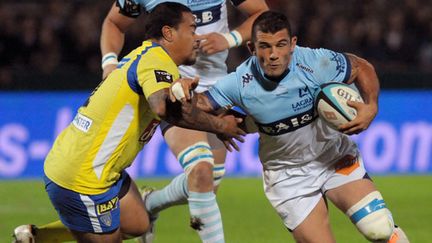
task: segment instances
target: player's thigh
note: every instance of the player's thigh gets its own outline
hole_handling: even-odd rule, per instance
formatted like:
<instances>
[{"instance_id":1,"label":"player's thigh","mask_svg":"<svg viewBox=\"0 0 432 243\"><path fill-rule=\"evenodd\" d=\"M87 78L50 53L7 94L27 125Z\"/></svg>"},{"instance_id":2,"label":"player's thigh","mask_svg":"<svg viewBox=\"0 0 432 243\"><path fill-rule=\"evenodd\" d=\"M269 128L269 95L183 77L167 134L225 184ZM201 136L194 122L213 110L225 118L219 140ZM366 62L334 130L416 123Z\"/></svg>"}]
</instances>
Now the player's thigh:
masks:
<instances>
[{"instance_id":1,"label":"player's thigh","mask_svg":"<svg viewBox=\"0 0 432 243\"><path fill-rule=\"evenodd\" d=\"M149 217L135 182L131 181L129 189L126 194L121 198L120 203L120 212L121 210L120 219L120 223L121 233L133 236L138 236L144 234L148 230L149 224Z\"/></svg>"},{"instance_id":2,"label":"player's thigh","mask_svg":"<svg viewBox=\"0 0 432 243\"><path fill-rule=\"evenodd\" d=\"M365 179L359 179L329 190L326 192L326 196L343 212L345 212L355 204L367 195L376 190L376 187L370 179L363 178Z\"/></svg>"},{"instance_id":3,"label":"player's thigh","mask_svg":"<svg viewBox=\"0 0 432 243\"><path fill-rule=\"evenodd\" d=\"M170 148L173 153L177 156L183 151L187 148L199 142L207 142L208 144L207 133L205 132L182 128L174 126L170 126L164 130L164 137L166 142Z\"/></svg>"},{"instance_id":4,"label":"player's thigh","mask_svg":"<svg viewBox=\"0 0 432 243\"><path fill-rule=\"evenodd\" d=\"M211 133L207 133L207 136L210 147L211 145L211 150L213 154L215 164L224 164L227 153L227 150L221 140L217 138L216 134Z\"/></svg>"},{"instance_id":5,"label":"player's thigh","mask_svg":"<svg viewBox=\"0 0 432 243\"><path fill-rule=\"evenodd\" d=\"M292 232L294 238L296 242L313 243L329 243L336 242L332 234L329 221L328 210L326 203L323 197L322 197L307 217L303 220L301 224L296 227Z\"/></svg>"},{"instance_id":6,"label":"player's thigh","mask_svg":"<svg viewBox=\"0 0 432 243\"><path fill-rule=\"evenodd\" d=\"M52 203L56 210L62 222L80 242L102 242L106 241L115 242L118 237L117 232L120 226L120 218L119 195L122 187L129 184L130 177L124 171L118 181L113 184L106 192L93 195L82 194L62 187L51 181L48 177L44 177L46 190Z\"/></svg>"}]
</instances>

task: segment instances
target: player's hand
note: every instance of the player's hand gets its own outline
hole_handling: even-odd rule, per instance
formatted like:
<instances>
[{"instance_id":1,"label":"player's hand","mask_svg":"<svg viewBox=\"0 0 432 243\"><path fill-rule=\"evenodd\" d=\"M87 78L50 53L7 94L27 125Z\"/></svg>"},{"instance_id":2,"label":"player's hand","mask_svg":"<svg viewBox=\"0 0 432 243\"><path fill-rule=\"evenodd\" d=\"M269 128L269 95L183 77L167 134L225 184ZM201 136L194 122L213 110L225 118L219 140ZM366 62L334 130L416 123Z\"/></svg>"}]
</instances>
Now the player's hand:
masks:
<instances>
[{"instance_id":1,"label":"player's hand","mask_svg":"<svg viewBox=\"0 0 432 243\"><path fill-rule=\"evenodd\" d=\"M357 114L356 118L349 122L340 126L339 127L339 131L349 135L356 134L358 134L367 129L375 117L377 113L378 109L377 104L373 103L371 104L367 104L359 102L353 101L347 101L347 104L357 110Z\"/></svg>"},{"instance_id":2,"label":"player's hand","mask_svg":"<svg viewBox=\"0 0 432 243\"><path fill-rule=\"evenodd\" d=\"M102 80L105 80L110 73L114 70L116 69L117 65L118 64L110 64L104 67L106 68L103 69L103 73Z\"/></svg>"},{"instance_id":3,"label":"player's hand","mask_svg":"<svg viewBox=\"0 0 432 243\"><path fill-rule=\"evenodd\" d=\"M244 138L242 137L246 135L246 133L242 129L237 126L242 123L243 119L242 118L238 118L233 115L230 115L222 114L218 116L224 120L224 125L221 133L217 136L221 139L228 151L233 151L232 148L233 148L238 151L240 150L238 146L235 142L234 139L238 141L243 143L244 142Z\"/></svg>"},{"instance_id":4,"label":"player's hand","mask_svg":"<svg viewBox=\"0 0 432 243\"><path fill-rule=\"evenodd\" d=\"M215 32L211 32L213 33L203 34L205 35L200 35L197 37L200 41L200 49L204 54L209 55L222 51L229 48L229 46L228 42L223 35L220 34Z\"/></svg>"},{"instance_id":5,"label":"player's hand","mask_svg":"<svg viewBox=\"0 0 432 243\"><path fill-rule=\"evenodd\" d=\"M191 91L195 89L198 85L199 79L199 77L194 77L194 79L186 78L180 78L173 82L170 87L169 92L169 96L171 101L174 102L177 100L182 101L189 101L191 98Z\"/></svg>"}]
</instances>

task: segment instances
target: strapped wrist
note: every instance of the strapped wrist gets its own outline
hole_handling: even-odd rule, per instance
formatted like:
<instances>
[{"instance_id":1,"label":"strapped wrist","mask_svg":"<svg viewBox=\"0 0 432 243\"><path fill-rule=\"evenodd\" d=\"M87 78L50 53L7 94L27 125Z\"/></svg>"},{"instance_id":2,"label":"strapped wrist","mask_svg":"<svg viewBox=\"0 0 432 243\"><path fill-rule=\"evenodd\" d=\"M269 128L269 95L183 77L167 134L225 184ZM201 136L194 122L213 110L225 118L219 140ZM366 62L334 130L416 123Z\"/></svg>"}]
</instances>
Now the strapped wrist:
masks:
<instances>
[{"instance_id":1,"label":"strapped wrist","mask_svg":"<svg viewBox=\"0 0 432 243\"><path fill-rule=\"evenodd\" d=\"M101 66L103 70L107 65L111 65L111 64L115 65L119 64L118 63L117 57L118 58L117 54L113 52L110 52L106 54L102 57Z\"/></svg>"},{"instance_id":2,"label":"strapped wrist","mask_svg":"<svg viewBox=\"0 0 432 243\"><path fill-rule=\"evenodd\" d=\"M227 41L229 45L229 48L236 47L240 46L241 45L243 40L241 35L238 31L234 30L228 33L223 33L222 35Z\"/></svg>"}]
</instances>

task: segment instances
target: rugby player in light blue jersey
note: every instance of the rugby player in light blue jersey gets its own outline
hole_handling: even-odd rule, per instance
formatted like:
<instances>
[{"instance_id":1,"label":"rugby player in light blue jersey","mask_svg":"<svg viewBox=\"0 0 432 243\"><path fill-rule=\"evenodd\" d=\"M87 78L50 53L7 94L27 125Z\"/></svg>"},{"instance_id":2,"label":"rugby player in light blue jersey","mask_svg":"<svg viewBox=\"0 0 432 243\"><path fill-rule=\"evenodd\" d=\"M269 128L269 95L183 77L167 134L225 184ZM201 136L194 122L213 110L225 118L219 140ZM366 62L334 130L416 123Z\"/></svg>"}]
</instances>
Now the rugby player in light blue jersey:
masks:
<instances>
[{"instance_id":1,"label":"rugby player in light blue jersey","mask_svg":"<svg viewBox=\"0 0 432 243\"><path fill-rule=\"evenodd\" d=\"M269 11L259 16L254 22L252 32L252 42L247 44L253 55L238 67L236 71L221 79L204 94L196 94L201 109L212 112L237 106L244 110L253 121L259 132L259 156L263 166L263 177L265 194L289 231L297 242L314 242L319 243L336 242L330 227L326 199L331 201L350 218L360 232L371 242L409 242L403 231L395 225L390 211L366 171L357 146L348 135L360 133L369 127L378 110L379 81L373 66L367 61L352 54L344 54L325 49L313 49L297 46L297 38L292 35L289 22L286 16L280 13ZM356 85L366 103L361 103L349 101L349 105L357 109L358 114L355 119L339 127L339 131L334 130L317 117L314 111L314 95L321 85L328 82L343 82ZM186 92L194 81L187 79L181 79L182 91ZM180 93L172 87L172 96Z\"/></svg>"}]
</instances>

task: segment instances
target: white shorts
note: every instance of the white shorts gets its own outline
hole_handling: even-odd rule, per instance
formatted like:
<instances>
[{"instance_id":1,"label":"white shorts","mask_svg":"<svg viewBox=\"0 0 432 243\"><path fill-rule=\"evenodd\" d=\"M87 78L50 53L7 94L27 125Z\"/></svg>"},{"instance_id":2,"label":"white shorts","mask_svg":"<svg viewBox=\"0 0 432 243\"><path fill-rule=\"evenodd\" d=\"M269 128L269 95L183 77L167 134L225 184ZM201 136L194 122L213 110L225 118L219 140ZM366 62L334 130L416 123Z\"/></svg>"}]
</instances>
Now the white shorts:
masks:
<instances>
[{"instance_id":1,"label":"white shorts","mask_svg":"<svg viewBox=\"0 0 432 243\"><path fill-rule=\"evenodd\" d=\"M366 173L361 156L354 156L348 155L340 159L328 163L324 163L317 161L313 161L305 165L297 167L290 167L277 170L264 170L263 174L264 188L266 196L281 218L288 229L293 231L307 217L317 204L326 191L365 177Z\"/></svg>"}]
</instances>

